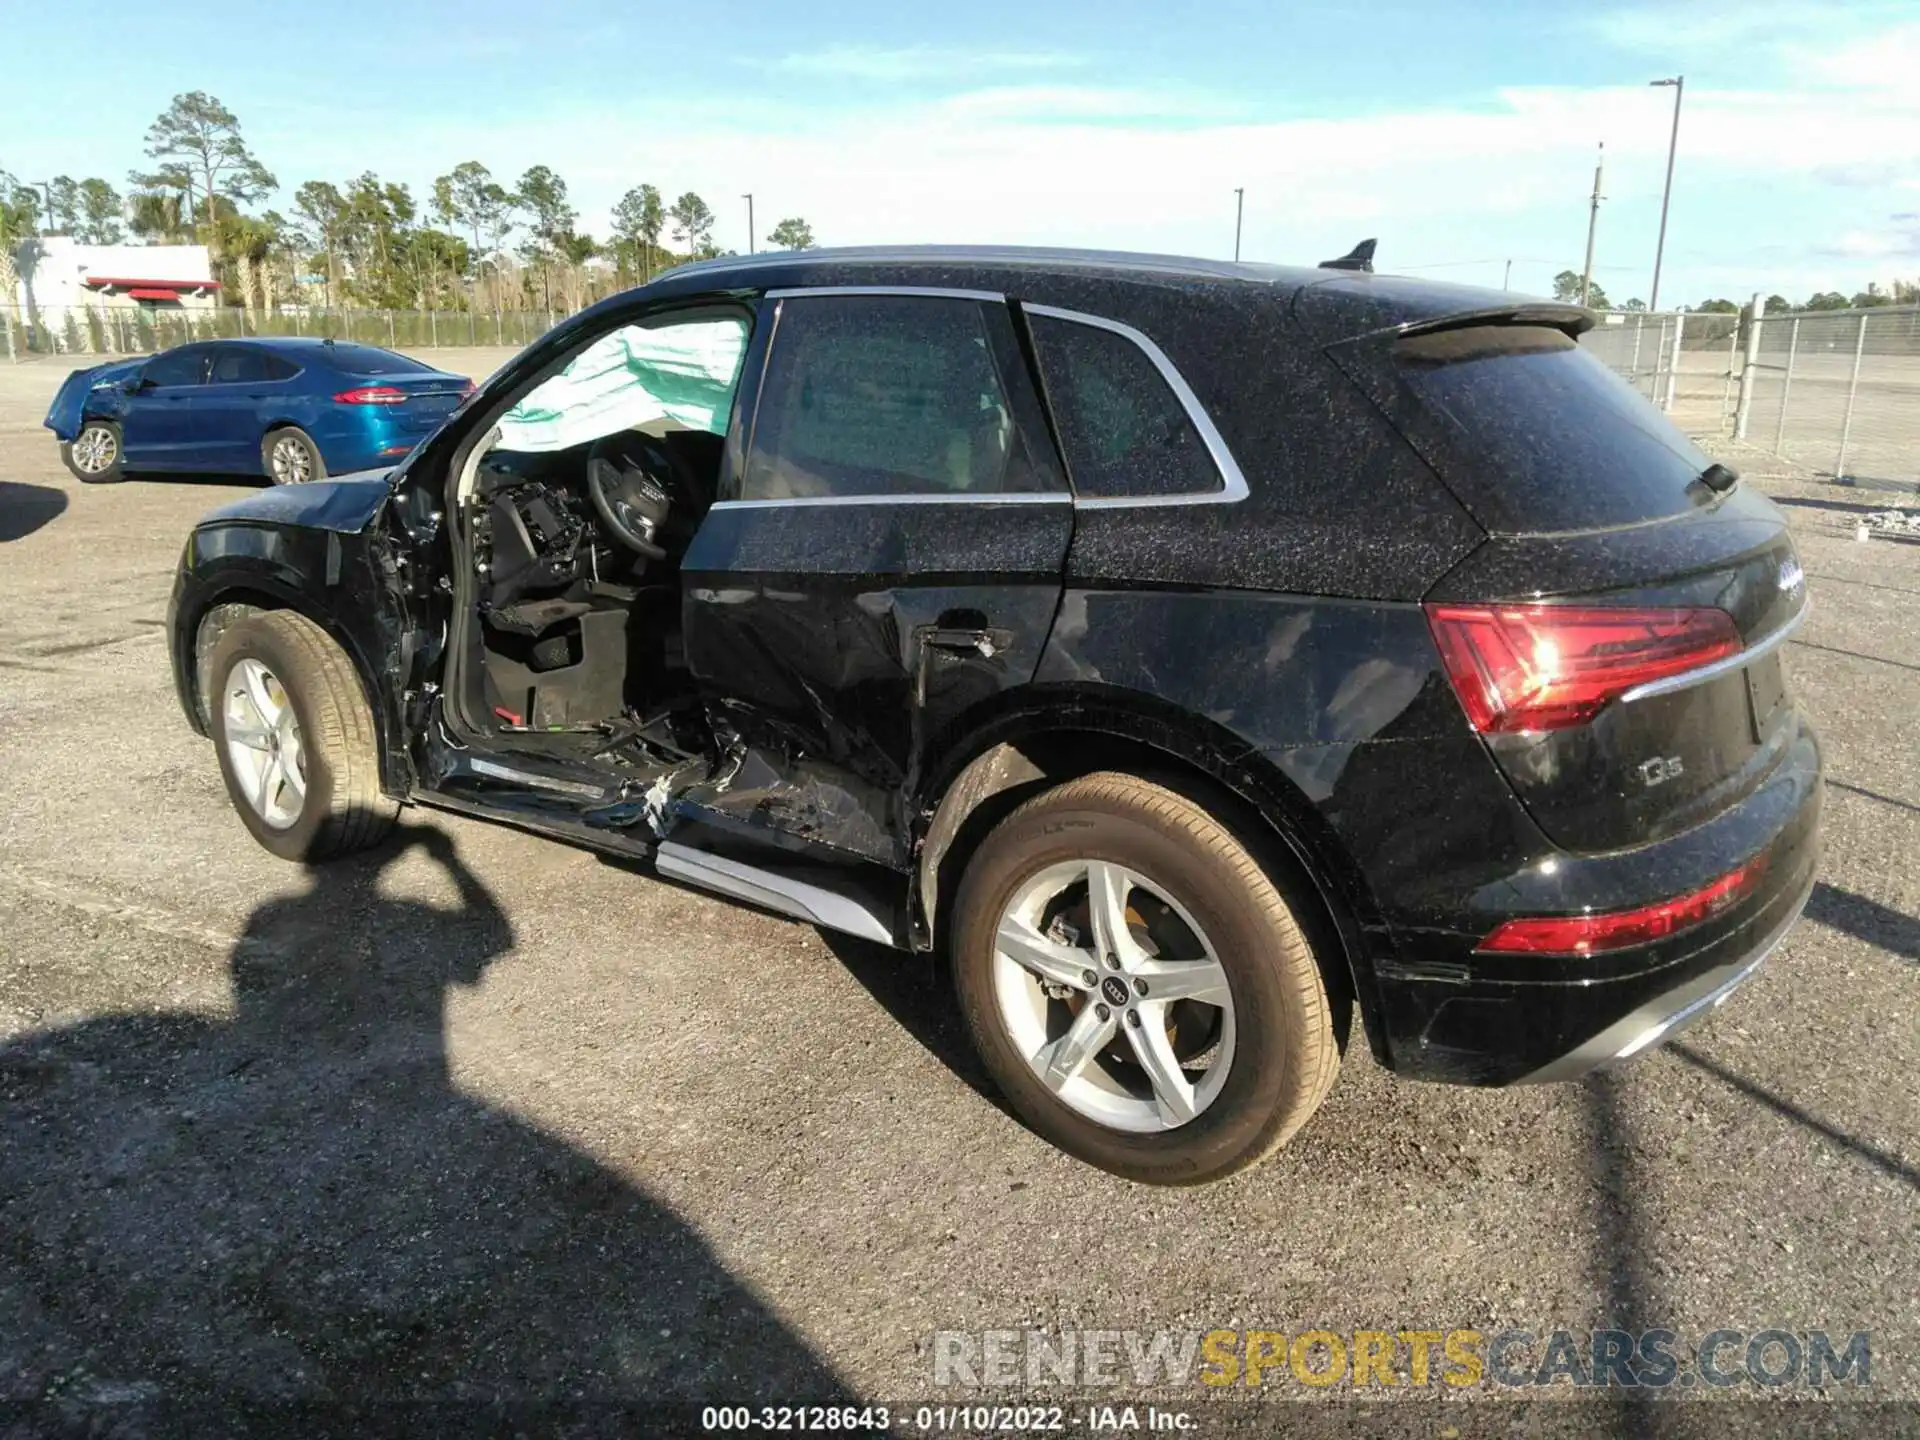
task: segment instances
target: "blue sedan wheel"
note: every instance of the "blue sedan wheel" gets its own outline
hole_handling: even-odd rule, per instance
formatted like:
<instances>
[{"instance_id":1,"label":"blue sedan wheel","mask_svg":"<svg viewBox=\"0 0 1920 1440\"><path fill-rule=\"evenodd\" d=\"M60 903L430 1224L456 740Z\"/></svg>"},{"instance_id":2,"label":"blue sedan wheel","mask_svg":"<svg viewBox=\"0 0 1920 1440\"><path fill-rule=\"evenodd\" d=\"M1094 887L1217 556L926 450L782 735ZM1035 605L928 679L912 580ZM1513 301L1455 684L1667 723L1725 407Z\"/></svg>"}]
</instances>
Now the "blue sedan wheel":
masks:
<instances>
[{"instance_id":1,"label":"blue sedan wheel","mask_svg":"<svg viewBox=\"0 0 1920 1440\"><path fill-rule=\"evenodd\" d=\"M90 418L82 427L72 442L63 443L61 447L62 458L75 476L84 483L101 483L119 478L122 456L120 426L110 421Z\"/></svg>"},{"instance_id":2,"label":"blue sedan wheel","mask_svg":"<svg viewBox=\"0 0 1920 1440\"><path fill-rule=\"evenodd\" d=\"M302 430L290 426L269 432L262 444L263 469L268 478L276 485L302 483L327 477L325 464L313 440Z\"/></svg>"}]
</instances>

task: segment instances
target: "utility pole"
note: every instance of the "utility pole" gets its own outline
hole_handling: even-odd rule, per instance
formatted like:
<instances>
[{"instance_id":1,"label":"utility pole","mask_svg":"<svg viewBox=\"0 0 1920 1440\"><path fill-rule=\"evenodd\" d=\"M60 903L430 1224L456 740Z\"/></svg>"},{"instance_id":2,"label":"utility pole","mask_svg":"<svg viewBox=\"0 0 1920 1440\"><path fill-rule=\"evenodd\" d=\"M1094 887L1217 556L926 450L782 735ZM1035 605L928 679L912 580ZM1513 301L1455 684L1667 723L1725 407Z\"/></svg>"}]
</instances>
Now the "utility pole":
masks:
<instances>
[{"instance_id":1,"label":"utility pole","mask_svg":"<svg viewBox=\"0 0 1920 1440\"><path fill-rule=\"evenodd\" d=\"M1236 196L1236 217L1234 247L1233 257L1236 262L1240 260L1242 225L1244 198L1244 187L1236 187L1234 192Z\"/></svg>"},{"instance_id":2,"label":"utility pole","mask_svg":"<svg viewBox=\"0 0 1920 1440\"><path fill-rule=\"evenodd\" d=\"M1649 311L1658 311L1658 297L1677 144L1678 131L1684 88L1684 75L1648 82L1653 87L1673 87L1675 92L1670 140L1652 283L1648 305Z\"/></svg>"},{"instance_id":3,"label":"utility pole","mask_svg":"<svg viewBox=\"0 0 1920 1440\"><path fill-rule=\"evenodd\" d=\"M1504 292L1510 288L1510 283L1511 269L1513 261L1510 257L1505 263L1502 288Z\"/></svg>"},{"instance_id":4,"label":"utility pole","mask_svg":"<svg viewBox=\"0 0 1920 1440\"><path fill-rule=\"evenodd\" d=\"M1599 146L1600 154L1596 166L1593 189L1590 201L1590 215L1584 266L1581 285L1580 302L1584 307L1589 301L1598 211L1602 197L1601 193L1604 158L1604 142Z\"/></svg>"},{"instance_id":5,"label":"utility pole","mask_svg":"<svg viewBox=\"0 0 1920 1440\"><path fill-rule=\"evenodd\" d=\"M752 193L746 193L741 197L746 201L747 205L749 236L749 254L755 254L755 234L753 202L754 198Z\"/></svg>"},{"instance_id":6,"label":"utility pole","mask_svg":"<svg viewBox=\"0 0 1920 1440\"><path fill-rule=\"evenodd\" d=\"M42 189L45 199L45 209L36 228L40 235L52 234L53 210L51 198L51 181L27 181L28 186Z\"/></svg>"}]
</instances>

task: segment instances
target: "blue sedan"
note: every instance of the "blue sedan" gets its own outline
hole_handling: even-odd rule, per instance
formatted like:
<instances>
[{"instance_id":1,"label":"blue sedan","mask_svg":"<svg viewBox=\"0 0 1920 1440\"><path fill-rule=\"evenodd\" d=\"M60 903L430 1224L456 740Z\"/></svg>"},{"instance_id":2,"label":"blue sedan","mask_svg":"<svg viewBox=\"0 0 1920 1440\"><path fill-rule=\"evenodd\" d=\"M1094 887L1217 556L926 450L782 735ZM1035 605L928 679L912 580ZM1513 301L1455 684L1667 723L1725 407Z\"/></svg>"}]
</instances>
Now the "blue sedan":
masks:
<instances>
[{"instance_id":1,"label":"blue sedan","mask_svg":"<svg viewBox=\"0 0 1920 1440\"><path fill-rule=\"evenodd\" d=\"M280 485L391 465L440 424L474 388L471 381L382 348L320 339L264 338L187 344L141 360L116 362L73 372L62 386L43 423L60 438L62 459L83 482L111 481L125 471L181 471L261 475Z\"/></svg>"}]
</instances>

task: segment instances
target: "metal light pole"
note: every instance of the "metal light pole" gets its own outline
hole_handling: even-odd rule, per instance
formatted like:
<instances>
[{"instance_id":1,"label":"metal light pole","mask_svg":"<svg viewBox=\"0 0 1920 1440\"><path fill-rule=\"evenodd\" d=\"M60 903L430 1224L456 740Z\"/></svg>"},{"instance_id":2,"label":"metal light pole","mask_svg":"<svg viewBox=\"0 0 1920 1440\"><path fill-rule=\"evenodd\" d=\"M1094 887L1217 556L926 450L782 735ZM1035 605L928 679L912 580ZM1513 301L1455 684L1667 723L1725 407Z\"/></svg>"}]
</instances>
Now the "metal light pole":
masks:
<instances>
[{"instance_id":1,"label":"metal light pole","mask_svg":"<svg viewBox=\"0 0 1920 1440\"><path fill-rule=\"evenodd\" d=\"M755 254L755 234L753 202L754 198L752 193L747 193L742 196L747 204L749 235L749 254Z\"/></svg>"},{"instance_id":2,"label":"metal light pole","mask_svg":"<svg viewBox=\"0 0 1920 1440\"><path fill-rule=\"evenodd\" d=\"M1244 199L1244 187L1236 187L1234 192L1236 196L1236 215L1235 234L1233 258L1237 263L1240 259L1242 226Z\"/></svg>"},{"instance_id":3,"label":"metal light pole","mask_svg":"<svg viewBox=\"0 0 1920 1440\"><path fill-rule=\"evenodd\" d=\"M1673 110L1672 125L1652 284L1648 304L1649 311L1657 311L1660 280L1677 143L1677 139L1684 88L1684 75L1648 82L1653 87L1672 87L1676 91Z\"/></svg>"}]
</instances>

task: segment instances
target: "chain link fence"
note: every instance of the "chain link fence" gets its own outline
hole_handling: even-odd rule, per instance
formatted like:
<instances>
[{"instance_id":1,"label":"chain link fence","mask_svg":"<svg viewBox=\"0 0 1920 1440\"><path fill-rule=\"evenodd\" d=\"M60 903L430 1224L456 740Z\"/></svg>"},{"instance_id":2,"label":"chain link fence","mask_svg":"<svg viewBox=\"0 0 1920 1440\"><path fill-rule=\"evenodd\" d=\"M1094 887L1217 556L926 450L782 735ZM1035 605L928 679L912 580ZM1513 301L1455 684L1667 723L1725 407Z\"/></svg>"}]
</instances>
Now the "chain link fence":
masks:
<instances>
[{"instance_id":1,"label":"chain link fence","mask_svg":"<svg viewBox=\"0 0 1920 1440\"><path fill-rule=\"evenodd\" d=\"M38 355L110 357L144 355L194 340L236 339L257 336L312 336L354 341L404 350L441 347L524 346L568 315L565 311L372 310L297 306L274 311L253 311L231 306L192 308L75 307L59 310L0 305L0 355L15 361Z\"/></svg>"},{"instance_id":2,"label":"chain link fence","mask_svg":"<svg viewBox=\"0 0 1920 1440\"><path fill-rule=\"evenodd\" d=\"M1920 306L1883 306L1860 309L1767 315L1750 327L1746 314L1685 314L1614 315L1582 337L1582 344L1663 410L1689 435L1739 441L1846 483L1909 491L1920 485Z\"/></svg>"},{"instance_id":3,"label":"chain link fence","mask_svg":"<svg viewBox=\"0 0 1920 1440\"><path fill-rule=\"evenodd\" d=\"M1758 324L1750 395L1741 439L1843 482L1907 490L1920 480L1920 306L1883 307L1764 317Z\"/></svg>"}]
</instances>

